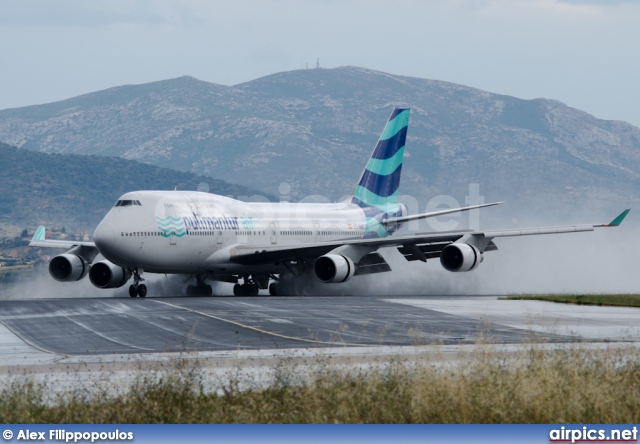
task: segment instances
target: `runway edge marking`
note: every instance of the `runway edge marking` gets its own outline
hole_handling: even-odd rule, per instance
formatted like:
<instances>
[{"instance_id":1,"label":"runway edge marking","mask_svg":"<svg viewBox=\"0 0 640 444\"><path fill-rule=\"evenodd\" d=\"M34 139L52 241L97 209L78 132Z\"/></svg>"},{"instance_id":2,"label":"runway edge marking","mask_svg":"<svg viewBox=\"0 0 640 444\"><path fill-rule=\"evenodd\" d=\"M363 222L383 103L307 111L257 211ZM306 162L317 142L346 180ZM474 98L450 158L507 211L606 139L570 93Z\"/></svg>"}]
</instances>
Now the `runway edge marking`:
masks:
<instances>
[{"instance_id":1,"label":"runway edge marking","mask_svg":"<svg viewBox=\"0 0 640 444\"><path fill-rule=\"evenodd\" d=\"M358 346L367 347L366 344L330 342L320 341L289 336L246 325L241 323L209 314L185 307L154 299L149 301L167 305L208 317L237 326L265 334L286 339L309 343L328 345L337 346L335 345L350 346Z\"/></svg>"},{"instance_id":2,"label":"runway edge marking","mask_svg":"<svg viewBox=\"0 0 640 444\"><path fill-rule=\"evenodd\" d=\"M71 356L64 353L60 353L46 349L29 340L29 339L20 334L8 325L1 321L0 320L0 324L1 324L9 331L26 344L42 352L59 357L59 359L54 359L54 361L65 359Z\"/></svg>"}]
</instances>

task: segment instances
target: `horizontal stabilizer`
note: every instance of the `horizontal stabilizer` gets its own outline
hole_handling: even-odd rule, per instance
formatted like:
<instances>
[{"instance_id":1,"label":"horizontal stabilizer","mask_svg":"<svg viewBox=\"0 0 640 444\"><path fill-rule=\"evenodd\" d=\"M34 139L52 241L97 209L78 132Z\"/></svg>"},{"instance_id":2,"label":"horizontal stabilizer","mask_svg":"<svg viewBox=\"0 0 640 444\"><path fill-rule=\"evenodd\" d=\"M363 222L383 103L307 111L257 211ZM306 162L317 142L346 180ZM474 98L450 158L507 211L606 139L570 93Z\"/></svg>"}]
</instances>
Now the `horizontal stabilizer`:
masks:
<instances>
[{"instance_id":1,"label":"horizontal stabilizer","mask_svg":"<svg viewBox=\"0 0 640 444\"><path fill-rule=\"evenodd\" d=\"M406 216L396 217L385 219L380 222L385 225L399 224L415 220L430 218L460 212L467 211L475 209L503 204L504 200L500 202L497 202L470 206L443 210Z\"/></svg>"}]
</instances>

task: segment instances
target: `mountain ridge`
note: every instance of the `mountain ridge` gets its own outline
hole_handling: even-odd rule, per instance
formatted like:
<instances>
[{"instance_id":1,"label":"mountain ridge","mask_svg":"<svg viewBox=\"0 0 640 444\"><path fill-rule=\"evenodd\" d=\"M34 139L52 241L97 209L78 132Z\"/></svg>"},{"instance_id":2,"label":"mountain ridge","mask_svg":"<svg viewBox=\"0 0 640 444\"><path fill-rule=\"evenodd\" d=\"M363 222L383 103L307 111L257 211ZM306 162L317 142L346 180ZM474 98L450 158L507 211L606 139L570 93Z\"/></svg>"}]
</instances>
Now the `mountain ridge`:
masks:
<instances>
[{"instance_id":1,"label":"mountain ridge","mask_svg":"<svg viewBox=\"0 0 640 444\"><path fill-rule=\"evenodd\" d=\"M538 98L526 100L443 81L395 75L357 67L284 71L232 86L213 84L187 76L145 84L116 87L50 104L0 111L0 141L37 151L115 156L170 168L211 176L276 194L282 181L291 185L291 197L298 199L313 193L334 200L351 192L394 105L412 108L401 191L423 202L438 194L449 194L461 200L471 183L479 183L486 200L516 200L524 208L549 205L560 209L571 203L606 208L638 203L640 188L640 129L625 122L599 119L555 100Z\"/></svg>"}]
</instances>

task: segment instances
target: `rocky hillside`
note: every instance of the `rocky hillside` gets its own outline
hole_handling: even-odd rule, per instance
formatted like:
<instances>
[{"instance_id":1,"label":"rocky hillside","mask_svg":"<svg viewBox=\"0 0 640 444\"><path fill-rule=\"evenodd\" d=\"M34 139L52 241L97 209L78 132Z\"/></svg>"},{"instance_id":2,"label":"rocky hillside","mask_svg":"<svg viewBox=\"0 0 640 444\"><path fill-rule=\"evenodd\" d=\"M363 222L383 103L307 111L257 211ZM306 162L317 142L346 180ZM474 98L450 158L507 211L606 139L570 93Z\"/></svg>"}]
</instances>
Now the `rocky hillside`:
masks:
<instances>
[{"instance_id":1,"label":"rocky hillside","mask_svg":"<svg viewBox=\"0 0 640 444\"><path fill-rule=\"evenodd\" d=\"M90 232L112 206L119 196L129 191L145 189L186 190L196 190L200 184L207 184L211 193L235 196L253 196L257 192L240 186L186 172L180 172L123 159L93 156L46 154L16 148L0 143L0 182L1 186L0 201L0 235L17 234L26 226L31 234L38 225L59 228L63 226L73 229L84 229Z\"/></svg>"},{"instance_id":2,"label":"rocky hillside","mask_svg":"<svg viewBox=\"0 0 640 444\"><path fill-rule=\"evenodd\" d=\"M350 193L394 105L412 107L401 192L420 198L423 205L430 196L448 193L463 203L470 183L479 183L486 200L510 200L510 212L516 207L536 213L541 208L594 207L604 209L634 206L640 200L640 129L623 122L601 120L551 99L523 100L441 81L404 77L353 67L283 72L235 86L222 86L187 77L141 85L117 87L55 103L0 111L0 141L35 151L113 156L209 176L277 194L282 181L290 184L293 198L316 194L335 199Z\"/></svg>"}]
</instances>

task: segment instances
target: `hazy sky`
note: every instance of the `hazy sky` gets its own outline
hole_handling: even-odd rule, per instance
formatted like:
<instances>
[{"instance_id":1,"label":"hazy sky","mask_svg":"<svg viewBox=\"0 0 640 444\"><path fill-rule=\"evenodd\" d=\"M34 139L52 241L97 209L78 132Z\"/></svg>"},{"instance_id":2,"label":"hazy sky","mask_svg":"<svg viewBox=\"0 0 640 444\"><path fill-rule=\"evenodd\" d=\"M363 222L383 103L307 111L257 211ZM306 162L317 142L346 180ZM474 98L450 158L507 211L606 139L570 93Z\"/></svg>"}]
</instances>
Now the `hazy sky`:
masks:
<instances>
[{"instance_id":1,"label":"hazy sky","mask_svg":"<svg viewBox=\"0 0 640 444\"><path fill-rule=\"evenodd\" d=\"M46 0L2 0L0 10L0 109L50 102L118 85L142 83L188 75L224 85L233 85L274 73L314 66L318 57L323 68L352 65L403 75L444 80L527 99L541 97L556 99L601 118L624 120L640 127L640 1L556 0L242 0L225 1L171 0L114 1Z\"/></svg>"}]
</instances>

